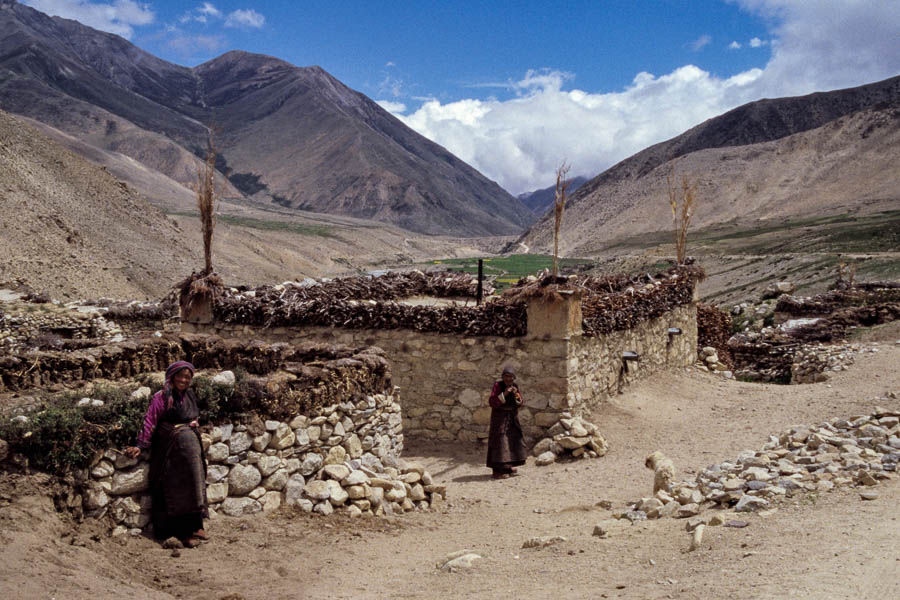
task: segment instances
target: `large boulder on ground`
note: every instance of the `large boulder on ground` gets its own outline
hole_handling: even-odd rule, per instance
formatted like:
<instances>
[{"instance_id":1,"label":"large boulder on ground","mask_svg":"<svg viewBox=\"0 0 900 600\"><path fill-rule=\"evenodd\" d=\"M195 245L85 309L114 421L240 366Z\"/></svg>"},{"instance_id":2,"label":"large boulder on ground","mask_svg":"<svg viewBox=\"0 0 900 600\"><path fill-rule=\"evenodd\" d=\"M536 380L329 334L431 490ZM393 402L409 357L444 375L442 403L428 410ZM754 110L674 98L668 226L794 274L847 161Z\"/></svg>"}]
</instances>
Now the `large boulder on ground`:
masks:
<instances>
[{"instance_id":1,"label":"large boulder on ground","mask_svg":"<svg viewBox=\"0 0 900 600\"><path fill-rule=\"evenodd\" d=\"M761 295L762 300L777 298L784 294L791 294L795 291L796 287L793 283L785 281L773 283L765 288Z\"/></svg>"}]
</instances>

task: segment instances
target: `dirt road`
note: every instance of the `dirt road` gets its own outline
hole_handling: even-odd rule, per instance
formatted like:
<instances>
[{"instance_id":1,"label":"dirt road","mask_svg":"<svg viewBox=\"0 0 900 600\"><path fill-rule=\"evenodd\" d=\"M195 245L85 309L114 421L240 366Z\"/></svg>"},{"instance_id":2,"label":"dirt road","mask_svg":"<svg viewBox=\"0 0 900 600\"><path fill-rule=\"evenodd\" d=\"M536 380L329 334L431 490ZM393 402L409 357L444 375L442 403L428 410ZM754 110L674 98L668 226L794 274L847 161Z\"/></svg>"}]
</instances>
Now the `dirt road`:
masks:
<instances>
[{"instance_id":1,"label":"dirt road","mask_svg":"<svg viewBox=\"0 0 900 600\"><path fill-rule=\"evenodd\" d=\"M637 384L592 415L611 445L607 457L538 468L527 464L516 478L492 481L483 465L483 447L461 445L411 444L405 456L423 462L438 482L447 483L451 505L445 512L413 514L390 520L310 517L285 510L268 517L239 520L220 518L210 522L211 542L175 557L148 538L111 539L85 525L78 528L59 518L34 478L24 482L5 477L0 488L0 594L6 598L193 598L241 600L304 598L658 598L900 598L900 520L900 478L879 484L877 500L863 501L852 487L816 495L796 495L769 515L739 516L750 523L746 528L707 527L701 549L687 553L690 538L681 519L629 523L594 505L608 499L618 511L628 502L650 494L653 474L643 467L644 456L660 448L672 458L681 479L712 463L734 458L741 450L761 448L768 436L789 427L870 412L877 405L900 410L900 400L885 399L887 391L900 391L900 346L891 339L827 383L797 386L762 385L729 381L693 370L664 374ZM484 555L470 570L444 574L434 566L449 553L466 549ZM567 540L542 549L522 549L522 543L533 536L563 536ZM596 523L610 530L605 540L591 535Z\"/></svg>"}]
</instances>

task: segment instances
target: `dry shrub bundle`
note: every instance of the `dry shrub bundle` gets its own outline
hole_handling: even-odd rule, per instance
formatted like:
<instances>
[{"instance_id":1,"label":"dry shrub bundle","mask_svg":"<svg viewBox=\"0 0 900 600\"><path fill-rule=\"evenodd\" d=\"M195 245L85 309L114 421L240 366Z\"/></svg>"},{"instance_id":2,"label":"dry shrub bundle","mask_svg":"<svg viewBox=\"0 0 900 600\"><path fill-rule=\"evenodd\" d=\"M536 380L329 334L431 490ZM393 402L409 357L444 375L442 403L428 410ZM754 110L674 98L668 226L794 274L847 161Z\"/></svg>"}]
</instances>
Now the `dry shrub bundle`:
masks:
<instances>
[{"instance_id":1,"label":"dry shrub bundle","mask_svg":"<svg viewBox=\"0 0 900 600\"><path fill-rule=\"evenodd\" d=\"M195 303L209 301L215 301L222 296L224 290L224 286L219 276L215 273L202 273L193 272L192 274L177 284L174 288L178 291L179 304L183 313L188 312Z\"/></svg>"},{"instance_id":2,"label":"dry shrub bundle","mask_svg":"<svg viewBox=\"0 0 900 600\"><path fill-rule=\"evenodd\" d=\"M413 271L401 273L390 273L377 277L353 277L321 282L308 281L256 288L251 294L228 292L215 303L215 315L218 321L263 326L318 326L363 329L398 329L513 337L525 335L525 304L502 300L490 302L480 306L453 306L441 307L399 304L396 300L413 296L456 297L474 297L477 279L466 273L441 273L429 274Z\"/></svg>"},{"instance_id":3,"label":"dry shrub bundle","mask_svg":"<svg viewBox=\"0 0 900 600\"><path fill-rule=\"evenodd\" d=\"M677 264L684 264L686 259L686 239L691 219L694 213L694 204L696 199L697 181L691 183L686 175L681 176L680 186L677 184L673 166L667 177L667 193L672 212L675 237L676 260Z\"/></svg>"},{"instance_id":4,"label":"dry shrub bundle","mask_svg":"<svg viewBox=\"0 0 900 600\"><path fill-rule=\"evenodd\" d=\"M661 316L675 308L689 303L693 300L694 288L706 275L698 265L682 265L674 267L666 272L657 274L655 278L644 277L633 279L623 290L621 278L605 278L599 281L595 278L587 278L582 285L591 292L582 299L583 329L587 335L598 335L632 328L639 323ZM616 283L618 288L611 292L602 292L603 287L613 287Z\"/></svg>"}]
</instances>

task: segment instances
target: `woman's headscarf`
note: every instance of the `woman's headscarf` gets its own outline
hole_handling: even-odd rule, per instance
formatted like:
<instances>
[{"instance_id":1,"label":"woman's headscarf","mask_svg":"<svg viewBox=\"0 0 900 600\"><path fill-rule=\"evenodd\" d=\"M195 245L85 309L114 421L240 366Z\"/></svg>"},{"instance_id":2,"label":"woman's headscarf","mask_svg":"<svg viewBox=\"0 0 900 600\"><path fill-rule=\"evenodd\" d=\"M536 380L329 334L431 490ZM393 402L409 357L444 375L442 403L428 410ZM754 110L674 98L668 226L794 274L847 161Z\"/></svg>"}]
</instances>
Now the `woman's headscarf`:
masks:
<instances>
[{"instance_id":1,"label":"woman's headscarf","mask_svg":"<svg viewBox=\"0 0 900 600\"><path fill-rule=\"evenodd\" d=\"M176 361L167 368L165 374L165 382L163 390L166 401L166 408L168 409L172 407L174 402L172 391L174 387L173 383L174 377L184 369L188 369L193 377L196 368L189 362L185 361Z\"/></svg>"},{"instance_id":2,"label":"woman's headscarf","mask_svg":"<svg viewBox=\"0 0 900 600\"><path fill-rule=\"evenodd\" d=\"M505 366L502 372L502 375L510 374L514 377L516 376L515 372L512 366Z\"/></svg>"}]
</instances>

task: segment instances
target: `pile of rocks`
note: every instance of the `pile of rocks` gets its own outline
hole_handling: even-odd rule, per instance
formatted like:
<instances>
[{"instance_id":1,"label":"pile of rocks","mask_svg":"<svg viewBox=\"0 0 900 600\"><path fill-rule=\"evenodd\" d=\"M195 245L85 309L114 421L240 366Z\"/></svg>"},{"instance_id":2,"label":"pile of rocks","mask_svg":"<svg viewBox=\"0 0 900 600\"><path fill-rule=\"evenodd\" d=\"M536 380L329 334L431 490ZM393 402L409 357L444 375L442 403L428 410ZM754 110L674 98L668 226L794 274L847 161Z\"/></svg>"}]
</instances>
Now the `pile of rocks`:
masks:
<instances>
[{"instance_id":1,"label":"pile of rocks","mask_svg":"<svg viewBox=\"0 0 900 600\"><path fill-rule=\"evenodd\" d=\"M275 420L212 427L201 435L207 462L207 493L211 516L219 514L237 516L271 511L284 504L324 515L343 509L352 516L393 514L439 506L446 494L445 486L437 485L421 465L399 459L403 444L400 407L393 394L375 394L354 404L349 402L328 406L312 415L299 415L288 422ZM92 466L75 474L75 487L67 499L68 507L92 518L109 517L118 528L116 532L142 528L148 524L151 504L148 488L149 462L131 459L115 450L108 450L100 454Z\"/></svg>"},{"instance_id":2,"label":"pile of rocks","mask_svg":"<svg viewBox=\"0 0 900 600\"><path fill-rule=\"evenodd\" d=\"M531 451L536 458L536 465L545 466L554 463L561 457L578 458L595 458L605 455L608 449L608 444L599 432L597 426L577 416L573 417L570 413L563 412L559 421L547 430L548 436L537 442Z\"/></svg>"},{"instance_id":3,"label":"pile of rocks","mask_svg":"<svg viewBox=\"0 0 900 600\"><path fill-rule=\"evenodd\" d=\"M751 335L772 329L775 319L775 313L776 301L772 300L765 300L758 303L741 303L733 306L730 312L733 318L735 330Z\"/></svg>"},{"instance_id":4,"label":"pile of rocks","mask_svg":"<svg viewBox=\"0 0 900 600\"><path fill-rule=\"evenodd\" d=\"M900 459L900 411L877 408L874 413L824 423L815 427L794 427L774 437L759 451L748 450L741 453L736 460L711 465L698 474L694 481L683 481L672 485L669 491L660 490L654 496L631 503L626 511L617 513L617 517L635 520L671 516L684 518L698 515L706 505L732 506L738 512L762 509L796 493L815 493L828 491L838 486L874 486L881 480L893 479Z\"/></svg>"},{"instance_id":5,"label":"pile of rocks","mask_svg":"<svg viewBox=\"0 0 900 600\"><path fill-rule=\"evenodd\" d=\"M856 355L866 349L857 344L826 345L819 344L803 347L794 354L794 358L791 368L791 383L794 384L823 382L829 380L829 373L842 371L854 363ZM872 347L869 351L878 352L878 348ZM876 342L873 346L877 346Z\"/></svg>"},{"instance_id":6,"label":"pile of rocks","mask_svg":"<svg viewBox=\"0 0 900 600\"><path fill-rule=\"evenodd\" d=\"M734 377L732 371L725 364L720 361L716 348L708 346L701 349L698 364L698 368L704 371L710 371L721 375L726 378L730 379Z\"/></svg>"}]
</instances>

